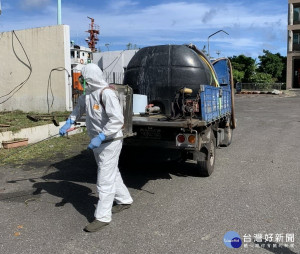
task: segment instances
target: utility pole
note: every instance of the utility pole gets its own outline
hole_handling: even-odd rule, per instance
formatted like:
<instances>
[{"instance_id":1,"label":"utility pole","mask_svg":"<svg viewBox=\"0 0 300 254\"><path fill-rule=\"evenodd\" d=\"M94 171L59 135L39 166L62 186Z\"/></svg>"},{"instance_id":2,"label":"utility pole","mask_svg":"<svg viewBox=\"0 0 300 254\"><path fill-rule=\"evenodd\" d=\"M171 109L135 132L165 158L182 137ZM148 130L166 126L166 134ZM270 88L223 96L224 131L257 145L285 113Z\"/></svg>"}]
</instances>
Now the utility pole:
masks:
<instances>
[{"instance_id":1,"label":"utility pole","mask_svg":"<svg viewBox=\"0 0 300 254\"><path fill-rule=\"evenodd\" d=\"M61 0L57 0L57 25L61 25Z\"/></svg>"},{"instance_id":2,"label":"utility pole","mask_svg":"<svg viewBox=\"0 0 300 254\"><path fill-rule=\"evenodd\" d=\"M229 35L226 31L222 30L220 30L214 33L209 36L208 37L208 55L210 60L210 52L209 41L210 37L214 36L215 35L220 32L224 32L225 34Z\"/></svg>"}]
</instances>

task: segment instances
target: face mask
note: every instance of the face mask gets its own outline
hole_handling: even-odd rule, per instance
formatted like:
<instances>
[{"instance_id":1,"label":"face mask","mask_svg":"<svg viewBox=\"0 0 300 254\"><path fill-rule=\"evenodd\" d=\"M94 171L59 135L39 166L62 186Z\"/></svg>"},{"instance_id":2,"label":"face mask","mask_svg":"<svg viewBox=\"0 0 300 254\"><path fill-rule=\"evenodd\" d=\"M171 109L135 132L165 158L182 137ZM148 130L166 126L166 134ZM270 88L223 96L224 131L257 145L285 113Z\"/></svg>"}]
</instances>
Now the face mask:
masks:
<instances>
[{"instance_id":1,"label":"face mask","mask_svg":"<svg viewBox=\"0 0 300 254\"><path fill-rule=\"evenodd\" d=\"M85 81L83 76L81 74L78 79L81 85L84 86Z\"/></svg>"},{"instance_id":2,"label":"face mask","mask_svg":"<svg viewBox=\"0 0 300 254\"><path fill-rule=\"evenodd\" d=\"M78 79L80 83L85 89L86 94L89 94L98 89L98 87L93 86L86 82L83 76L81 74Z\"/></svg>"}]
</instances>

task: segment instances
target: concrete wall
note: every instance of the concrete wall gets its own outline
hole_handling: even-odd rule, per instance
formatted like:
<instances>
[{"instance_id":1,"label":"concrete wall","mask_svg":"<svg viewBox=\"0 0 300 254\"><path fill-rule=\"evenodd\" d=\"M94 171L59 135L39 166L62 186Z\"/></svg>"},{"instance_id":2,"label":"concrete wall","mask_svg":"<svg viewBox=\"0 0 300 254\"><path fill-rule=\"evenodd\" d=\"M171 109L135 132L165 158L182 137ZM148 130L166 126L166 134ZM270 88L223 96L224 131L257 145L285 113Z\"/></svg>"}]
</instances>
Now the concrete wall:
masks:
<instances>
[{"instance_id":1,"label":"concrete wall","mask_svg":"<svg viewBox=\"0 0 300 254\"><path fill-rule=\"evenodd\" d=\"M299 3L299 0L289 0L288 2L292 4Z\"/></svg>"},{"instance_id":2,"label":"concrete wall","mask_svg":"<svg viewBox=\"0 0 300 254\"><path fill-rule=\"evenodd\" d=\"M295 66L294 61L296 60L300 60L300 52L289 52L287 55L287 77L286 88L289 89L295 88L294 86L295 70Z\"/></svg>"},{"instance_id":3,"label":"concrete wall","mask_svg":"<svg viewBox=\"0 0 300 254\"><path fill-rule=\"evenodd\" d=\"M115 78L115 82L120 83L122 83L123 80L124 68L126 68L129 62L138 50L125 50L123 51L110 51L93 53L93 63L98 64L98 65L103 71L107 82L112 83L113 83Z\"/></svg>"},{"instance_id":4,"label":"concrete wall","mask_svg":"<svg viewBox=\"0 0 300 254\"><path fill-rule=\"evenodd\" d=\"M287 42L287 73L286 88L289 89L294 88L294 83L295 71L294 60L299 59L300 59L300 51L293 49L293 34L295 30L300 30L300 24L293 24L293 16L294 4L300 4L300 0L289 0L288 3L289 3L288 8L288 29L287 27L288 32L287 37L288 35Z\"/></svg>"},{"instance_id":5,"label":"concrete wall","mask_svg":"<svg viewBox=\"0 0 300 254\"><path fill-rule=\"evenodd\" d=\"M42 112L48 112L47 97L47 90L49 74L52 69L60 67L65 67L71 74L70 53L70 35L69 26L63 25L53 26L30 29L11 32L5 32L0 34L0 53L1 57L0 66L0 111L21 110L27 112L31 111ZM49 112L56 111L72 110L71 93L71 79L65 71L53 71L51 77L52 88L54 99L53 105ZM15 93L8 94L15 88L21 88ZM49 102L52 103L52 96L49 92Z\"/></svg>"},{"instance_id":6,"label":"concrete wall","mask_svg":"<svg viewBox=\"0 0 300 254\"><path fill-rule=\"evenodd\" d=\"M287 71L286 78L287 76L286 83L286 89L291 89L293 86L293 57L288 52L287 57Z\"/></svg>"}]
</instances>

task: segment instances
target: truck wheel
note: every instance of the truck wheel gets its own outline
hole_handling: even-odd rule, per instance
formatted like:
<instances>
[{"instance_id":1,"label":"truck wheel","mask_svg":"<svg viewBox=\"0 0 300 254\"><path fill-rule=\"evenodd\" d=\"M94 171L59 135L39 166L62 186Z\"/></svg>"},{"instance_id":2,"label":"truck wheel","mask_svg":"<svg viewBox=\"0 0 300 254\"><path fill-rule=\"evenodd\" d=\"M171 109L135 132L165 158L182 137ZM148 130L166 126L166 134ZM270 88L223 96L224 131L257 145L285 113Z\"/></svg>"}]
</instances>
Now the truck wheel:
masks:
<instances>
[{"instance_id":1,"label":"truck wheel","mask_svg":"<svg viewBox=\"0 0 300 254\"><path fill-rule=\"evenodd\" d=\"M210 142L206 145L199 151L197 151L196 162L197 160L197 169L200 176L207 177L211 175L214 169L215 161L216 146L216 142L215 137L213 133L211 133L211 135Z\"/></svg>"},{"instance_id":2,"label":"truck wheel","mask_svg":"<svg viewBox=\"0 0 300 254\"><path fill-rule=\"evenodd\" d=\"M233 135L233 129L230 127L228 127L224 129L224 139L222 143L222 146L227 147L231 144Z\"/></svg>"}]
</instances>

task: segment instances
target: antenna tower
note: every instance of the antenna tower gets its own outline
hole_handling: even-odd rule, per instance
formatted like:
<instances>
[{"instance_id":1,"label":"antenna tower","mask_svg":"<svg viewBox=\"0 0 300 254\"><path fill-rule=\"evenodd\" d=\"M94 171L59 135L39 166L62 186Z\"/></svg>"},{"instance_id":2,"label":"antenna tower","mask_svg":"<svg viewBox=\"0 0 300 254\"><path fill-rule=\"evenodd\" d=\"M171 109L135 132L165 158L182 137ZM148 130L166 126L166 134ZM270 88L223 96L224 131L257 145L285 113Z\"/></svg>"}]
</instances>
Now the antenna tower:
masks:
<instances>
[{"instance_id":1,"label":"antenna tower","mask_svg":"<svg viewBox=\"0 0 300 254\"><path fill-rule=\"evenodd\" d=\"M89 30L85 32L89 33L89 37L85 39L88 44L88 47L92 50L90 51L95 52L97 51L95 47L95 46L99 40L98 36L100 32L99 26L94 24L94 18L88 17L86 18L88 18L92 21L91 22L89 26Z\"/></svg>"}]
</instances>

